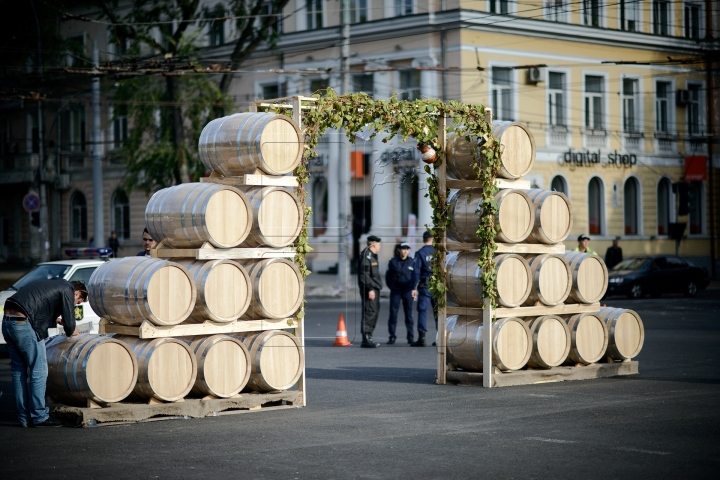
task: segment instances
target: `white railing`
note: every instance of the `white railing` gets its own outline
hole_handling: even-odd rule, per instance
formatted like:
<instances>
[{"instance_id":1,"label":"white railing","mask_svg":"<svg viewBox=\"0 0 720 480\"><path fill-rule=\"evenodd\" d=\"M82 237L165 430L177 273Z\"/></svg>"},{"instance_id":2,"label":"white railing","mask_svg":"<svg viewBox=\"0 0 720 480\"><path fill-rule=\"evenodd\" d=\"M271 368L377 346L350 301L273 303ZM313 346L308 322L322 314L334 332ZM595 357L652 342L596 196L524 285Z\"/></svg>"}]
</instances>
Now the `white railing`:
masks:
<instances>
[{"instance_id":1,"label":"white railing","mask_svg":"<svg viewBox=\"0 0 720 480\"><path fill-rule=\"evenodd\" d=\"M657 138L657 147L658 151L663 152L674 152L676 149L675 144L675 140L671 138Z\"/></svg>"},{"instance_id":2,"label":"white railing","mask_svg":"<svg viewBox=\"0 0 720 480\"><path fill-rule=\"evenodd\" d=\"M549 141L550 145L555 146L567 146L568 142L569 135L567 131L563 130L551 130L549 134Z\"/></svg>"},{"instance_id":3,"label":"white railing","mask_svg":"<svg viewBox=\"0 0 720 480\"><path fill-rule=\"evenodd\" d=\"M690 155L697 154L706 153L707 148L706 147L706 141L703 139L690 139L687 141L686 154Z\"/></svg>"},{"instance_id":4,"label":"white railing","mask_svg":"<svg viewBox=\"0 0 720 480\"><path fill-rule=\"evenodd\" d=\"M643 138L639 135L628 135L624 137L624 146L626 150L631 151L637 151L642 150L642 144Z\"/></svg>"},{"instance_id":5,"label":"white railing","mask_svg":"<svg viewBox=\"0 0 720 480\"><path fill-rule=\"evenodd\" d=\"M601 133L595 132L586 132L584 136L586 148L602 148L606 146L607 135L603 132Z\"/></svg>"}]
</instances>

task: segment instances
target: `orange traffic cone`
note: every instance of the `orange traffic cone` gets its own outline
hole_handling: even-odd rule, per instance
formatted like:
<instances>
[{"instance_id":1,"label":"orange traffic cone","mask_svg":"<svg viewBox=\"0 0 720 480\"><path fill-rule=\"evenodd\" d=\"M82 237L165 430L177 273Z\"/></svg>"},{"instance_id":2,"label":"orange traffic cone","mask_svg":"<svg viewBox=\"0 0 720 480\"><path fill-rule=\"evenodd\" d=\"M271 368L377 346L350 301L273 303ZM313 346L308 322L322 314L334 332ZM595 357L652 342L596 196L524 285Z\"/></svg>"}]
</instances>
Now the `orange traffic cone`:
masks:
<instances>
[{"instance_id":1,"label":"orange traffic cone","mask_svg":"<svg viewBox=\"0 0 720 480\"><path fill-rule=\"evenodd\" d=\"M335 343L334 341L333 346L352 346L351 342L349 342L345 323L343 314L340 314L339 316Z\"/></svg>"}]
</instances>

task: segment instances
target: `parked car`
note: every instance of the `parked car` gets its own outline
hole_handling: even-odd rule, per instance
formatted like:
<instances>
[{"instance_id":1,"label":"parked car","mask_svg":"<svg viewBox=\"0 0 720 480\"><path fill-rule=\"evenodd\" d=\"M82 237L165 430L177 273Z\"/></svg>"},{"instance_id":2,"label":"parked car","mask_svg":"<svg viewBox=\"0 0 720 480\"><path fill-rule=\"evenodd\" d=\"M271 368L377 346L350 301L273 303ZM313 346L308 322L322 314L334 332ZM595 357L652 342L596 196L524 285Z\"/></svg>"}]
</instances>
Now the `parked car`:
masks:
<instances>
[{"instance_id":1,"label":"parked car","mask_svg":"<svg viewBox=\"0 0 720 480\"><path fill-rule=\"evenodd\" d=\"M41 263L7 289L0 293L0 315L4 310L4 305L6 300L22 287L36 280L60 278L70 281L79 280L87 284L92 274L97 267L103 264L104 260L65 260ZM98 333L98 327L100 318L91 308L89 302L83 302L75 307L75 313L77 326L80 333ZM49 336L53 336L63 332L62 326L59 331L56 327L48 329ZM6 352L6 343L0 331L0 352Z\"/></svg>"},{"instance_id":2,"label":"parked car","mask_svg":"<svg viewBox=\"0 0 720 480\"><path fill-rule=\"evenodd\" d=\"M690 297L695 296L699 290L705 289L711 280L707 268L697 266L686 259L672 255L659 255L657 256L640 256L628 258L613 267L609 272L609 283L606 295L626 295L630 298L641 298L647 294L658 297L664 293L680 292Z\"/></svg>"}]
</instances>

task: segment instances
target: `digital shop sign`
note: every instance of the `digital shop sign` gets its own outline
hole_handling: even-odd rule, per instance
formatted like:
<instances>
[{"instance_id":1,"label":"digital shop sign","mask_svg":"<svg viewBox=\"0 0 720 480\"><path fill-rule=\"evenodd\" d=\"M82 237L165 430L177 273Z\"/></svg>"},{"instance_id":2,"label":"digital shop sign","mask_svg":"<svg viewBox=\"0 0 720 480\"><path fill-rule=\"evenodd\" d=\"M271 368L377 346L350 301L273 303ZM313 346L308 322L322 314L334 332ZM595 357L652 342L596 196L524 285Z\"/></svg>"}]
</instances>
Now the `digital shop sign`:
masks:
<instances>
[{"instance_id":1,"label":"digital shop sign","mask_svg":"<svg viewBox=\"0 0 720 480\"><path fill-rule=\"evenodd\" d=\"M607 154L602 154L601 150L593 151L588 150L582 151L577 151L570 149L557 159L560 165L569 166L571 171L579 167L589 167L600 166L604 168L611 167L627 169L637 164L637 156L634 154L626 154L620 153L616 150Z\"/></svg>"}]
</instances>

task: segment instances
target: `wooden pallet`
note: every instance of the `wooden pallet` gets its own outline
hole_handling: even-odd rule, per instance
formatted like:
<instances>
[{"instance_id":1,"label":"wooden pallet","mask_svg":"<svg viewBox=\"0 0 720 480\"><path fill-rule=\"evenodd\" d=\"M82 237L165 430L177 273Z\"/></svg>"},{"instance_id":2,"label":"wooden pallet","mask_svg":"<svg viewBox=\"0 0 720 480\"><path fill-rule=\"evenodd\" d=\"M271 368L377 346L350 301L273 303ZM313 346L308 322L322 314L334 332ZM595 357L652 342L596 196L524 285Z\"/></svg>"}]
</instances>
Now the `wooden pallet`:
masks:
<instances>
[{"instance_id":1,"label":"wooden pallet","mask_svg":"<svg viewBox=\"0 0 720 480\"><path fill-rule=\"evenodd\" d=\"M500 178L496 178L495 183L496 187L500 189L505 189L509 188L518 189L523 189L527 190L531 188L531 182L523 179L515 179L515 180ZM446 181L446 185L449 189L472 188L479 188L479 183L475 180L457 180L448 178Z\"/></svg>"},{"instance_id":2,"label":"wooden pallet","mask_svg":"<svg viewBox=\"0 0 720 480\"><path fill-rule=\"evenodd\" d=\"M302 395L298 390L270 393L244 393L232 398L220 399L211 398L201 399L186 399L182 402L162 403L149 405L144 403L112 403L102 408L88 408L59 405L52 406L50 412L52 417L61 421L65 426L86 427L121 425L163 420L199 418L223 415L280 409L295 408L304 405Z\"/></svg>"},{"instance_id":3,"label":"wooden pallet","mask_svg":"<svg viewBox=\"0 0 720 480\"><path fill-rule=\"evenodd\" d=\"M639 374L639 363L635 361L625 361L616 363L598 363L585 366L568 367L563 366L546 369L531 369L508 372L495 372L492 376L492 387L514 386L567 381L594 379ZM484 385L483 373L449 370L446 374L447 382L463 385Z\"/></svg>"},{"instance_id":4,"label":"wooden pallet","mask_svg":"<svg viewBox=\"0 0 720 480\"><path fill-rule=\"evenodd\" d=\"M155 338L236 333L261 331L268 330L296 329L300 326L296 317L281 319L242 320L226 323L219 323L208 320L198 324L184 324L169 326L157 326L148 321L144 321L140 326L129 326L113 323L104 318L99 322L99 334L118 334L136 336L142 339L150 339Z\"/></svg>"},{"instance_id":5,"label":"wooden pallet","mask_svg":"<svg viewBox=\"0 0 720 480\"><path fill-rule=\"evenodd\" d=\"M198 260L233 259L243 260L248 259L279 258L294 258L296 254L295 247L271 248L262 247L258 248L216 248L206 242L202 247L194 249L185 249L167 248L160 242L157 247L151 250L151 256L155 258L194 258Z\"/></svg>"},{"instance_id":6,"label":"wooden pallet","mask_svg":"<svg viewBox=\"0 0 720 480\"><path fill-rule=\"evenodd\" d=\"M538 254L564 254L566 250L565 243L560 243L551 245L547 244L534 244L524 243L514 244L502 243L496 242L496 253ZM447 251L474 251L478 250L478 245L470 243L464 243L452 241L447 241Z\"/></svg>"},{"instance_id":7,"label":"wooden pallet","mask_svg":"<svg viewBox=\"0 0 720 480\"><path fill-rule=\"evenodd\" d=\"M260 173L255 173L229 177L216 176L204 177L200 179L200 183L212 183L233 186L273 186L294 187L298 187L297 177L289 175L277 176L268 175Z\"/></svg>"},{"instance_id":8,"label":"wooden pallet","mask_svg":"<svg viewBox=\"0 0 720 480\"><path fill-rule=\"evenodd\" d=\"M523 317L545 315L567 315L581 313L597 313L600 309L600 303L595 303L591 304L564 304L553 306L542 305L510 308L496 308L494 311L495 318L518 317ZM447 306L446 311L448 315L462 315L483 316L484 308L477 308L453 306Z\"/></svg>"}]
</instances>

